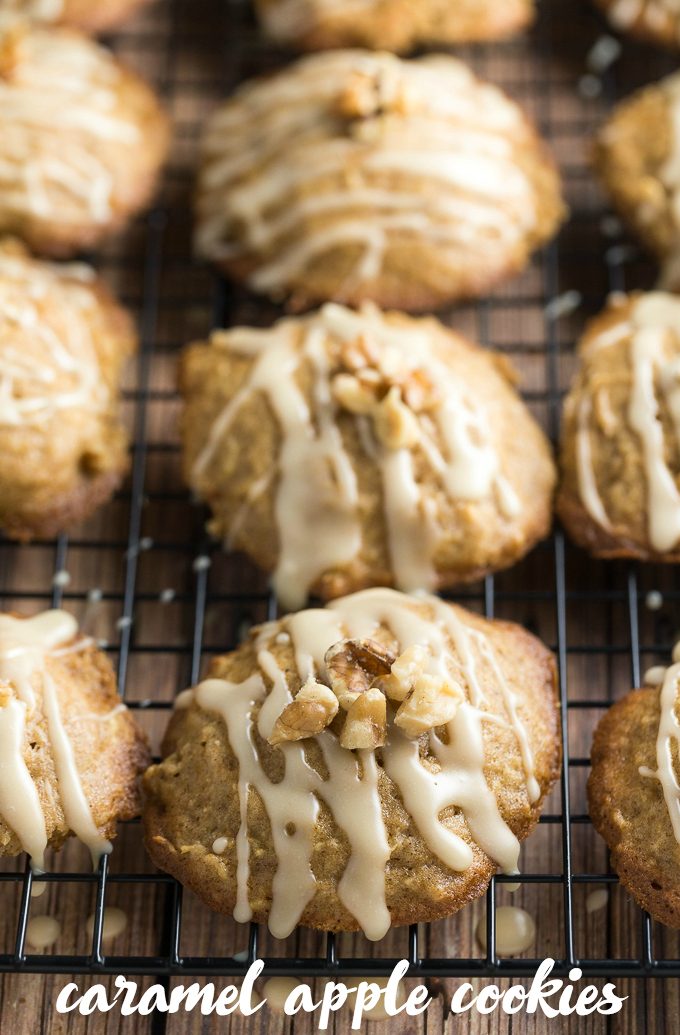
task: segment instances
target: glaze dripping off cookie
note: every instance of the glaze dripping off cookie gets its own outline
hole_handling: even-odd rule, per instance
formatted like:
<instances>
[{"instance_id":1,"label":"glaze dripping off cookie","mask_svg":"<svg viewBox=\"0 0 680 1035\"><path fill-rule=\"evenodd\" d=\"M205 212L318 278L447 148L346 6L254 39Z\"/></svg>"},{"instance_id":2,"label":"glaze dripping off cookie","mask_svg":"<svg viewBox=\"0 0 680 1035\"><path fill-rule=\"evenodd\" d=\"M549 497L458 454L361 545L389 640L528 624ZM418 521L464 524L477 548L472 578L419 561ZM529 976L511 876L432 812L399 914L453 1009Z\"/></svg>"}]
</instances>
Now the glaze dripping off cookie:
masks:
<instances>
[{"instance_id":1,"label":"glaze dripping off cookie","mask_svg":"<svg viewBox=\"0 0 680 1035\"><path fill-rule=\"evenodd\" d=\"M29 617L0 613L0 855L15 855L26 851L36 872L45 871L47 847L58 848L73 834L89 849L95 866L100 856L109 853L117 822L137 816L139 807L138 777L150 760L146 741L117 695L113 671L107 657L87 638L80 635L74 616L62 610L51 610Z\"/></svg>"},{"instance_id":2,"label":"glaze dripping off cookie","mask_svg":"<svg viewBox=\"0 0 680 1035\"><path fill-rule=\"evenodd\" d=\"M663 291L614 296L605 311L590 323L579 346L580 367L565 402L562 432L561 459L562 474L556 508L571 537L595 554L604 557L633 557L645 560L680 562L680 299Z\"/></svg>"},{"instance_id":3,"label":"glaze dripping off cookie","mask_svg":"<svg viewBox=\"0 0 680 1035\"><path fill-rule=\"evenodd\" d=\"M512 370L503 358L473 344L433 319L416 319L366 306L359 312L330 303L312 316L283 320L270 329L238 328L213 334L209 342L190 345L182 360L184 464L188 484L213 510L210 530L230 547L246 550L262 568L273 573L275 590L286 608L302 607L310 593L328 598L371 585L392 585L404 590L431 589L475 580L491 570L507 567L526 553L550 528L555 474L549 445L515 389Z\"/></svg>"},{"instance_id":4,"label":"glaze dripping off cookie","mask_svg":"<svg viewBox=\"0 0 680 1035\"><path fill-rule=\"evenodd\" d=\"M345 49L307 57L268 78L246 83L212 116L205 130L197 190L196 251L257 292L287 300L298 309L329 300L355 305L365 300L405 310L431 309L457 299L484 294L498 281L525 268L532 251L553 235L564 215L558 172L545 146L520 108L497 88L478 79L464 63L441 54L408 61L389 54Z\"/></svg>"},{"instance_id":5,"label":"glaze dripping off cookie","mask_svg":"<svg viewBox=\"0 0 680 1035\"><path fill-rule=\"evenodd\" d=\"M109 51L77 32L56 27L32 26L19 18L0 16L0 232L21 236L34 251L61 258L92 247L121 228L151 200L170 140L168 120L153 92L138 76L124 68Z\"/></svg>"},{"instance_id":6,"label":"glaze dripping off cookie","mask_svg":"<svg viewBox=\"0 0 680 1035\"><path fill-rule=\"evenodd\" d=\"M371 940L383 937L390 926L442 918L483 894L495 869L516 873L520 844L537 822L541 806L558 773L560 756L553 656L538 640L512 623L490 621L430 596L411 597L388 589L373 589L334 601L327 608L304 611L254 629L239 650L213 660L205 680L180 698L163 743L163 762L150 768L144 779L145 842L153 860L198 894L210 907L241 921L267 922L275 937L286 937L299 924L332 931L362 929Z\"/></svg>"}]
</instances>

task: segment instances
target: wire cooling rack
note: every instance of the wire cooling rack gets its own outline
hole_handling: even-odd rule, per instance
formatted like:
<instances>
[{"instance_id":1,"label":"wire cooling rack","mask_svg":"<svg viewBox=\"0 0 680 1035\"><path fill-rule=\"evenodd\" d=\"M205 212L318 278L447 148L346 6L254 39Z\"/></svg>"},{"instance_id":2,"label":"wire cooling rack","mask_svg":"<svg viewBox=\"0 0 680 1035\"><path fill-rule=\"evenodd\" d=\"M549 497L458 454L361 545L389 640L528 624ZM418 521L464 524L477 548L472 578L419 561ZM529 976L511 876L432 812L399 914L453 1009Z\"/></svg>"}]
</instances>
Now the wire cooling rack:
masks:
<instances>
[{"instance_id":1,"label":"wire cooling rack","mask_svg":"<svg viewBox=\"0 0 680 1035\"><path fill-rule=\"evenodd\" d=\"M453 596L473 609L522 622L543 637L558 654L564 753L561 784L551 795L538 828L524 847L519 890L510 898L505 877L493 879L485 899L446 921L394 930L380 943L301 930L282 943L257 926L244 927L210 913L144 856L138 824L123 825L113 854L89 874L82 847L71 843L55 857L44 897L32 897L32 875L22 860L0 860L0 972L174 975L241 975L255 958L264 958L269 975L388 974L397 959L408 958L413 976L525 976L546 956L554 957L559 974L577 965L589 976L680 976L678 939L639 911L608 868L606 850L588 821L584 791L592 729L609 702L640 682L642 667L667 658L678 629L679 589L673 570L594 562L566 543L559 529L518 567ZM0 604L23 612L65 605L104 646L117 667L121 691L157 749L174 693L199 678L208 657L233 647L250 623L276 615L266 580L241 557L227 556L204 536L204 511L181 486L176 420L175 359L181 345L215 326L246 322L266 325L280 314L274 307L228 285L190 260L190 189L197 139L206 114L242 77L276 66L288 57L263 43L245 0L164 0L111 41L120 55L156 83L175 119L175 149L160 201L114 248L93 258L114 288L138 315L142 347L124 397L134 437L129 482L110 505L71 535L20 547L0 539ZM555 440L561 399L573 368L573 343L586 317L600 308L608 291L650 286L655 272L608 212L588 170L588 147L594 130L617 97L669 70L669 61L628 41L613 64L615 45L585 0L543 0L537 26L525 40L461 51L479 73L504 87L530 111L555 151L563 172L572 219L559 238L536 257L529 270L482 302L443 314L445 321L509 355L520 371L526 401ZM522 904L536 918L537 938L528 955L501 958L496 949L496 905ZM50 913L62 922L61 938L51 949L36 953L27 940L27 923L35 913ZM129 919L127 931L111 944L103 936L104 907L124 905ZM606 907L592 912L592 890L608 891ZM474 935L480 923L487 933L484 951Z\"/></svg>"}]
</instances>

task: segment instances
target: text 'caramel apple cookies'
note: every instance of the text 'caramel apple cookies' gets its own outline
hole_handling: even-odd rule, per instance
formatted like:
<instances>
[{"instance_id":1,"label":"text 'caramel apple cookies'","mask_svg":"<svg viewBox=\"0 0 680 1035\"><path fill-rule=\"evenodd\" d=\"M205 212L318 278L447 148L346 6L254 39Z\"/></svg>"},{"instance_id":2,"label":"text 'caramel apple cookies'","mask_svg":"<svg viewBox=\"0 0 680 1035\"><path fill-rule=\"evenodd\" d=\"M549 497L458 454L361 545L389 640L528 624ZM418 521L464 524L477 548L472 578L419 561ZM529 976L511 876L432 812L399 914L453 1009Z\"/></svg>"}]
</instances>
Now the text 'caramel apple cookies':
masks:
<instances>
[{"instance_id":1,"label":"text 'caramel apple cookies'","mask_svg":"<svg viewBox=\"0 0 680 1035\"><path fill-rule=\"evenodd\" d=\"M675 49L680 48L680 6L676 0L595 0L596 5L606 13L610 22L615 29L627 32L632 36Z\"/></svg>"},{"instance_id":2,"label":"text 'caramel apple cookies'","mask_svg":"<svg viewBox=\"0 0 680 1035\"><path fill-rule=\"evenodd\" d=\"M534 0L256 0L256 7L264 28L273 39L312 50L331 47L360 46L376 49L401 52L421 44L450 44L499 39L521 31L533 20Z\"/></svg>"},{"instance_id":3,"label":"text 'caramel apple cookies'","mask_svg":"<svg viewBox=\"0 0 680 1035\"><path fill-rule=\"evenodd\" d=\"M638 91L618 105L597 136L594 155L596 170L614 205L643 243L658 259L661 265L661 286L672 289L680 285L680 72Z\"/></svg>"},{"instance_id":4,"label":"text 'caramel apple cookies'","mask_svg":"<svg viewBox=\"0 0 680 1035\"><path fill-rule=\"evenodd\" d=\"M52 264L31 258L20 243L0 239L0 529L14 538L49 537L87 516L114 493L128 467L127 435L120 418L120 386L123 364L136 347L136 335L128 314L116 303L90 267L83 264Z\"/></svg>"},{"instance_id":5,"label":"text 'caramel apple cookies'","mask_svg":"<svg viewBox=\"0 0 680 1035\"><path fill-rule=\"evenodd\" d=\"M680 298L663 292L613 296L604 312L589 324L579 346L580 367L564 405L561 451L561 481L557 499L557 511L572 538L596 555L606 557L631 557L646 560L680 562L680 316Z\"/></svg>"},{"instance_id":6,"label":"text 'caramel apple cookies'","mask_svg":"<svg viewBox=\"0 0 680 1035\"><path fill-rule=\"evenodd\" d=\"M76 619L66 611L52 610L30 617L0 613L0 846L0 856L27 852L36 871L44 871L47 847L59 848L68 836L74 835L88 847L94 863L110 851L117 821L134 818L140 810L138 778L150 760L146 741L117 695L114 674L106 655L96 648L92 640L79 635Z\"/></svg>"},{"instance_id":7,"label":"text 'caramel apple cookies'","mask_svg":"<svg viewBox=\"0 0 680 1035\"><path fill-rule=\"evenodd\" d=\"M539 641L515 624L489 620L430 596L410 597L388 589L372 589L257 627L237 651L213 660L206 680L179 698L164 741L162 762L149 770L144 777L144 836L151 858L198 894L212 908L243 921L266 922L276 937L286 937L299 924L329 931L362 930L370 939L383 938L390 926L442 918L483 894L495 869L516 873L520 844L538 820L542 803L558 773L560 754L553 656Z\"/></svg>"},{"instance_id":8,"label":"text 'caramel apple cookies'","mask_svg":"<svg viewBox=\"0 0 680 1035\"><path fill-rule=\"evenodd\" d=\"M196 250L201 257L217 262L228 274L270 297L288 298L294 309L329 300L352 304L371 300L382 306L414 311L433 308L452 300L485 293L496 282L525 268L532 250L552 236L564 215L558 174L548 151L519 107L495 87L480 80L461 61L442 55L406 61L389 54L354 50L324 53L303 59L267 79L247 83L211 117L204 136L197 192Z\"/></svg>"},{"instance_id":9,"label":"text 'caramel apple cookies'","mask_svg":"<svg viewBox=\"0 0 680 1035\"><path fill-rule=\"evenodd\" d=\"M150 0L0 0L0 18L7 13L19 14L23 18L34 22L63 25L81 29L87 32L103 32L115 28L136 12L141 7L147 4Z\"/></svg>"},{"instance_id":10,"label":"text 'caramel apple cookies'","mask_svg":"<svg viewBox=\"0 0 680 1035\"><path fill-rule=\"evenodd\" d=\"M609 846L613 869L641 907L649 912L656 921L680 929L680 741L677 714L680 707L680 645L675 645L673 663L669 668L655 667L645 674L645 688L633 690L609 708L596 728L591 755L592 768L588 783L589 810L593 824Z\"/></svg>"},{"instance_id":11,"label":"text 'caramel apple cookies'","mask_svg":"<svg viewBox=\"0 0 680 1035\"><path fill-rule=\"evenodd\" d=\"M516 561L549 532L555 474L549 444L515 390L512 368L499 356L473 344L435 320L382 312L368 304L359 312L330 303L315 314L281 321L269 329L239 328L213 333L208 342L189 345L182 359L180 381L185 403L182 419L185 477L193 489L213 509L210 531L233 548L245 550L263 569L274 572L274 591L287 609L301 607L310 593L329 598L371 585L392 585L408 591L444 587L471 580Z\"/></svg>"},{"instance_id":12,"label":"text 'caramel apple cookies'","mask_svg":"<svg viewBox=\"0 0 680 1035\"><path fill-rule=\"evenodd\" d=\"M154 93L137 75L123 67L110 52L76 31L58 28L31 27L21 20L0 17L0 233L12 233L23 238L35 252L62 257L93 246L119 229L151 200L170 139L168 121Z\"/></svg>"}]
</instances>

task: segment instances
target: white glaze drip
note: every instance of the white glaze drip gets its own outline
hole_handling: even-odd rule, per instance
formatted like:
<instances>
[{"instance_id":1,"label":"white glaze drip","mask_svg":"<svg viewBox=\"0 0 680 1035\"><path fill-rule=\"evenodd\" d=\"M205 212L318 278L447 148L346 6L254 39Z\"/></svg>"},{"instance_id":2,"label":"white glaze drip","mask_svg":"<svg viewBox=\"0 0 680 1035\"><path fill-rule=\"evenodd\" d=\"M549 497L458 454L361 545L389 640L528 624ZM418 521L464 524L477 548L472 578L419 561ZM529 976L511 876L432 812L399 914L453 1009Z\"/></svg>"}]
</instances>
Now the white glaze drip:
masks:
<instances>
[{"instance_id":1,"label":"white glaze drip","mask_svg":"<svg viewBox=\"0 0 680 1035\"><path fill-rule=\"evenodd\" d=\"M594 339L589 346L589 353L613 346L629 335L631 383L627 416L629 424L639 437L647 489L648 532L651 545L658 552L670 551L680 541L680 493L668 461L658 396L660 391L672 417L677 439L680 434L680 360L677 337L680 331L680 301L669 294L654 291L635 300L629 321L616 325ZM591 446L592 402L586 398L580 405L577 417L576 451L579 492L584 505L593 519L605 529L611 528L611 520L604 507L598 488L597 476L593 463Z\"/></svg>"},{"instance_id":2,"label":"white glaze drip","mask_svg":"<svg viewBox=\"0 0 680 1035\"><path fill-rule=\"evenodd\" d=\"M37 871L43 870L47 836L45 820L39 796L26 762L26 723L36 708L41 707L46 717L49 742L57 778L60 803L68 826L89 849L95 865L101 855L111 851L110 842L102 837L93 820L77 769L72 746L61 715L58 692L47 665L48 657L77 635L77 623L69 613L54 610L24 619L0 614L0 814L19 839L22 847L31 857L31 865Z\"/></svg>"},{"instance_id":3,"label":"white glaze drip","mask_svg":"<svg viewBox=\"0 0 680 1035\"><path fill-rule=\"evenodd\" d=\"M248 83L211 119L203 144L204 160L199 183L199 219L195 244L202 256L216 260L252 254L263 259L249 280L258 290L271 291L294 285L309 265L338 247L356 248L357 260L346 286L379 277L391 245L426 238L453 267L467 260L471 248L495 263L499 249L518 247L537 225L533 185L516 161L515 148L527 132L519 110L493 87L477 80L462 62L435 56L405 63L392 55L349 50L304 58L271 81ZM370 83L379 99L376 108L363 111L360 91ZM350 96L349 110L341 108L345 90ZM355 83L360 97L352 99Z\"/></svg>"},{"instance_id":4,"label":"white glaze drip","mask_svg":"<svg viewBox=\"0 0 680 1035\"><path fill-rule=\"evenodd\" d=\"M78 224L85 217L101 224L109 221L113 213L114 189L109 151L112 146L138 146L141 142L138 128L121 112L117 95L120 73L112 56L103 48L77 34L38 28L26 31L20 28L9 76L0 78L0 186L3 210L25 218L26 214ZM5 45L4 35L13 33L13 25L0 22L0 47Z\"/></svg>"},{"instance_id":5,"label":"white glaze drip","mask_svg":"<svg viewBox=\"0 0 680 1035\"><path fill-rule=\"evenodd\" d=\"M331 303L302 322L283 321L267 332L238 328L212 336L212 345L252 359L253 364L243 384L215 419L205 445L194 462L191 475L193 488L200 493L202 479L244 404L258 392L264 393L282 431L275 509L279 539L279 559L274 578L276 591L287 609L303 606L310 588L322 573L353 563L361 549L360 505L356 477L337 423L338 408L329 391L330 347L347 346L364 337L377 345L386 376L391 368L424 373L440 394L440 401L430 412L430 422L420 421L418 446L451 501L493 501L504 518L516 517L523 505L501 469L499 455L489 433L490 416L483 404L466 389L462 375L453 372L438 353L441 343L431 328L421 331L416 324L404 327L387 320L375 307L366 305L359 313ZM385 448L377 441L361 415L356 416L357 426L381 475L389 555L396 586L407 591L434 588L436 580L433 558L438 537L416 474L413 448ZM308 405L297 381L302 367L311 370L314 379L312 406ZM234 540L247 518L250 496L239 508L231 526L229 540Z\"/></svg>"},{"instance_id":6,"label":"white glaze drip","mask_svg":"<svg viewBox=\"0 0 680 1035\"><path fill-rule=\"evenodd\" d=\"M94 275L90 268L79 264L57 265L37 262L14 250L0 248L0 426L19 427L42 425L59 413L72 408L97 409L106 403L108 391L102 379L93 332L98 323L99 303L89 285Z\"/></svg>"},{"instance_id":7,"label":"white glaze drip","mask_svg":"<svg viewBox=\"0 0 680 1035\"><path fill-rule=\"evenodd\" d=\"M655 771L642 766L639 773L645 778L656 778L660 782L676 842L680 845L680 783L676 774L672 750L680 751L680 725L676 713L676 706L680 684L680 663L675 663L666 670L659 692L660 718L656 743L656 761L657 767Z\"/></svg>"},{"instance_id":8,"label":"white glaze drip","mask_svg":"<svg viewBox=\"0 0 680 1035\"><path fill-rule=\"evenodd\" d=\"M380 754L384 771L397 788L417 830L435 856L454 871L464 871L474 860L469 843L441 821L442 812L453 807L461 810L473 840L507 873L517 872L519 841L503 820L484 773L483 721L500 721L514 730L526 773L527 797L534 802L539 795L527 733L498 659L484 634L467 623L461 613L431 596L410 598L389 589L372 589L333 602L325 609L302 611L281 620L290 638L300 678L328 678L323 659L329 647L345 636L360 639L371 638L382 624L390 629L402 651L417 643L429 651L431 673L451 678L455 664L462 673L469 697L448 725L446 740L429 733L430 750L437 763L430 769L420 761L417 741L410 740L392 723L387 742ZM344 750L329 729L315 737L329 775L324 779L308 761L303 741L279 745L285 760L285 778L274 784L261 767L254 732L266 739L277 717L292 698L285 675L265 646L279 628L270 623L260 630L255 641L259 670L241 684L211 678L195 687L195 703L222 716L239 768L240 825L235 841L237 865L237 902L234 917L243 923L252 917L247 888L251 870L247 820L249 793L254 789L265 805L278 864L273 883L270 928L277 938L289 935L317 890L312 865L314 827L322 800L347 838L352 852L338 887L338 897L372 940L382 937L391 925L385 898L385 876L390 853L378 792L379 770L374 752ZM505 707L505 717L482 710L485 699L478 668L482 664L495 681ZM219 848L224 851L232 839L220 838ZM431 609L429 619L418 611L424 605Z\"/></svg>"}]
</instances>

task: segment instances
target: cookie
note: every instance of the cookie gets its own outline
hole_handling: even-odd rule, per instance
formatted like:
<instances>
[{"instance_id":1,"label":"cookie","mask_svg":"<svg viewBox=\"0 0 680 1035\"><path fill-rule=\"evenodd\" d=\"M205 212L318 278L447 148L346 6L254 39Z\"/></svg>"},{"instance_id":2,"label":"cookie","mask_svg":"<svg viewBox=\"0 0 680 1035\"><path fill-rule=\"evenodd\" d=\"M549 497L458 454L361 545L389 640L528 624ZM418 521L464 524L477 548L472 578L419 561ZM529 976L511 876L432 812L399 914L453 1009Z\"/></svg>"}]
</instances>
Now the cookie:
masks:
<instances>
[{"instance_id":1,"label":"cookie","mask_svg":"<svg viewBox=\"0 0 680 1035\"><path fill-rule=\"evenodd\" d=\"M616 30L624 31L637 38L675 49L680 46L680 8L674 0L595 0L596 4L605 12L611 24Z\"/></svg>"},{"instance_id":2,"label":"cookie","mask_svg":"<svg viewBox=\"0 0 680 1035\"><path fill-rule=\"evenodd\" d=\"M467 43L500 39L515 34L528 26L535 14L533 0L387 0L257 0L256 5L264 29L274 40L312 50L336 47L359 46L388 51L402 52L419 45Z\"/></svg>"},{"instance_id":3,"label":"cookie","mask_svg":"<svg viewBox=\"0 0 680 1035\"><path fill-rule=\"evenodd\" d=\"M680 298L661 292L613 296L604 312L590 323L579 346L580 368L565 402L561 446L561 480L557 501L557 512L573 539L597 556L637 558L652 561L680 562L680 440L677 421L680 398Z\"/></svg>"},{"instance_id":4,"label":"cookie","mask_svg":"<svg viewBox=\"0 0 680 1035\"><path fill-rule=\"evenodd\" d=\"M382 306L414 311L434 308L454 300L486 293L495 283L525 268L532 250L551 237L564 215L558 174L550 154L519 107L495 87L481 81L459 60L439 55L406 62L393 55L337 50L305 58L269 78L245 84L210 119L203 142L197 194L196 252L254 290L301 308L329 299L353 305L369 299Z\"/></svg>"},{"instance_id":5,"label":"cookie","mask_svg":"<svg viewBox=\"0 0 680 1035\"><path fill-rule=\"evenodd\" d=\"M598 134L595 146L595 164L596 170L615 207L645 245L660 261L662 268L661 286L671 288L680 284L680 74L674 74L635 93L618 106Z\"/></svg>"},{"instance_id":6,"label":"cookie","mask_svg":"<svg viewBox=\"0 0 680 1035\"><path fill-rule=\"evenodd\" d=\"M0 22L0 232L21 236L35 252L64 257L93 246L120 229L151 201L169 142L168 121L151 89L103 48L86 37L67 29L30 27L12 20L7 24Z\"/></svg>"},{"instance_id":7,"label":"cookie","mask_svg":"<svg viewBox=\"0 0 680 1035\"><path fill-rule=\"evenodd\" d=\"M537 822L543 800L557 776L560 756L553 656L540 642L515 624L488 620L433 597L411 597L386 589L373 589L335 601L325 609L304 611L257 628L236 652L213 659L207 679L179 699L163 744L163 760L144 775L144 826L147 849L158 866L174 875L214 909L241 921L267 922L275 937L286 937L299 924L328 931L362 930L371 939L382 938L390 926L441 919L483 894L495 869L516 873L520 844Z\"/></svg>"},{"instance_id":8,"label":"cookie","mask_svg":"<svg viewBox=\"0 0 680 1035\"><path fill-rule=\"evenodd\" d=\"M146 4L149 0L0 0L0 17L8 12L15 13L28 20L41 23L66 25L94 33L112 30L120 25Z\"/></svg>"},{"instance_id":9,"label":"cookie","mask_svg":"<svg viewBox=\"0 0 680 1035\"><path fill-rule=\"evenodd\" d=\"M326 599L371 585L392 585L408 591L446 587L470 581L515 562L549 531L555 475L549 444L514 388L512 369L501 356L480 348L434 320L381 312L369 304L358 312L331 303L307 317L285 319L266 331L246 328L215 332L207 343L192 344L182 357L180 382L185 404L182 420L185 476L195 493L209 504L214 515L209 530L232 548L245 550L263 569L274 572L274 588L286 608L302 607L310 593Z\"/></svg>"},{"instance_id":10,"label":"cookie","mask_svg":"<svg viewBox=\"0 0 680 1035\"><path fill-rule=\"evenodd\" d=\"M647 677L654 686L634 690L607 711L596 728L591 755L592 767L588 782L589 811L594 825L609 846L611 865L640 906L659 922L680 929L680 802L678 758L678 690L680 678L680 653L676 647L673 665L667 669L652 669Z\"/></svg>"},{"instance_id":11,"label":"cookie","mask_svg":"<svg viewBox=\"0 0 680 1035\"><path fill-rule=\"evenodd\" d=\"M127 436L120 417L120 385L123 363L136 347L136 337L129 316L111 297L90 267L79 264L54 265L31 258L17 241L0 241L0 526L12 538L49 537L84 518L111 496L128 468Z\"/></svg>"},{"instance_id":12,"label":"cookie","mask_svg":"<svg viewBox=\"0 0 680 1035\"><path fill-rule=\"evenodd\" d=\"M107 657L88 639L79 635L76 621L68 612L53 610L30 617L0 614L0 855L14 855L27 851L34 869L43 872L47 847L59 848L68 837L75 834L88 848L94 861L110 851L117 821L134 818L139 810L138 776L149 763L148 745L116 693L115 677Z\"/></svg>"}]
</instances>

